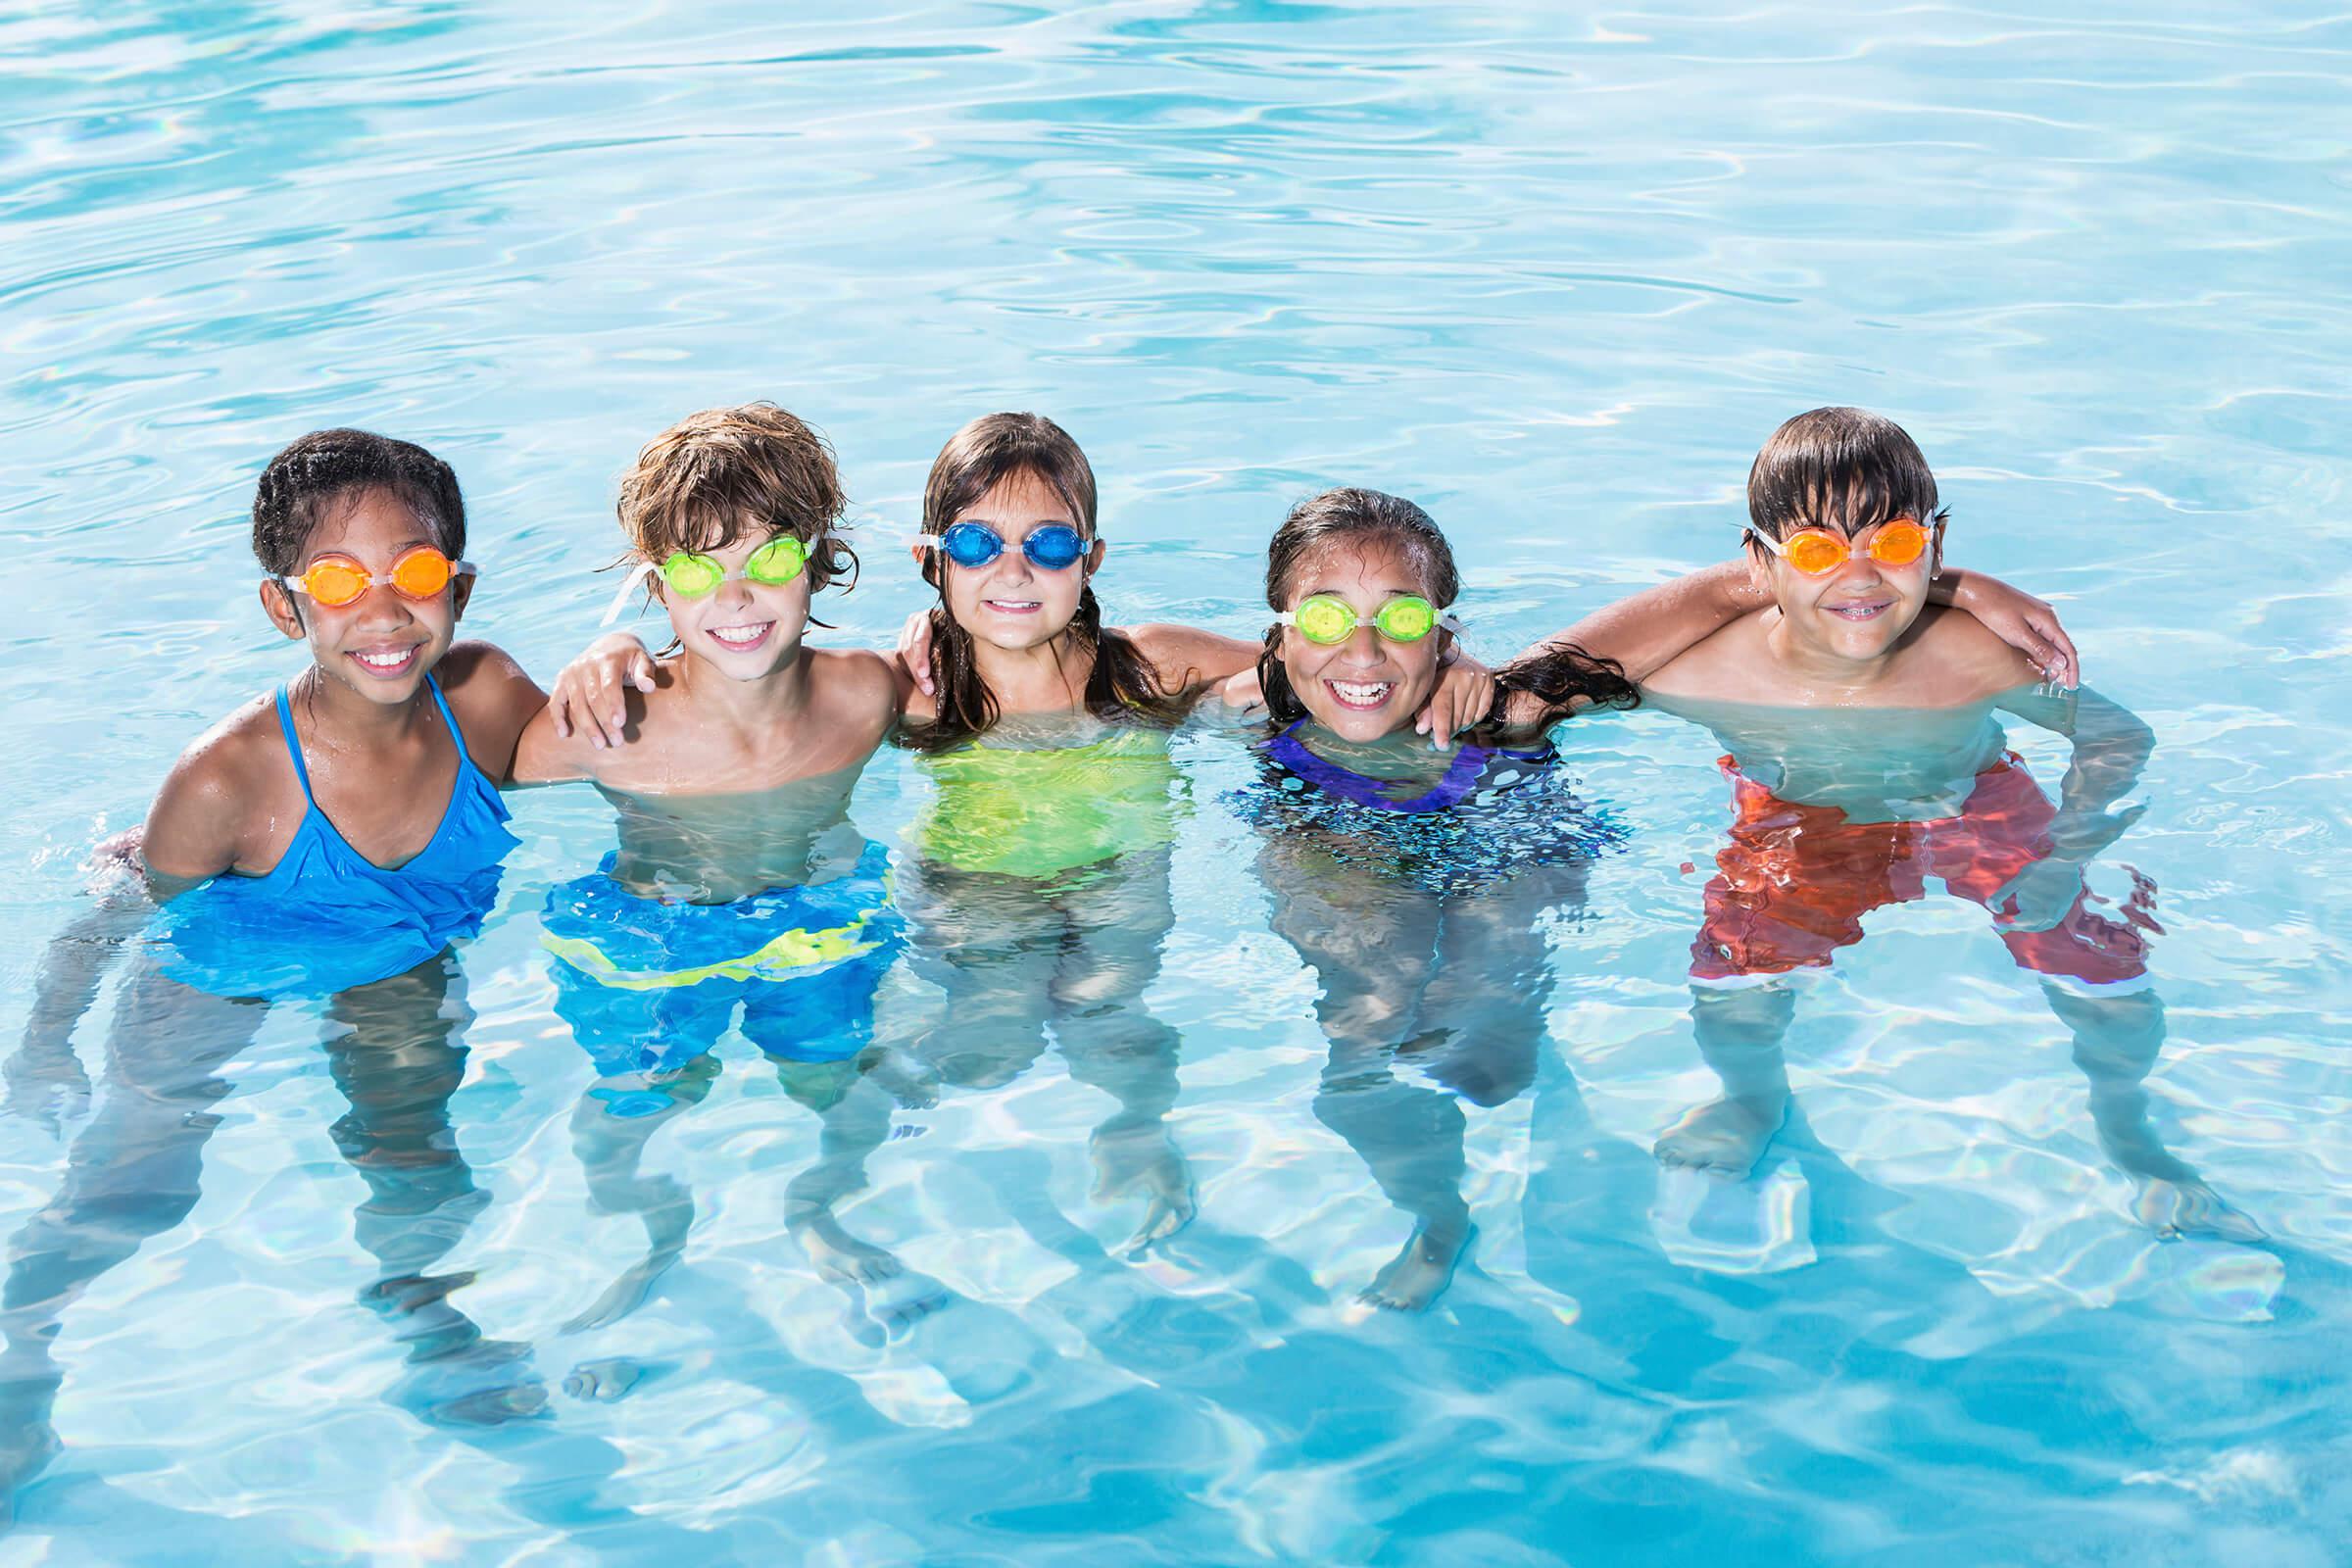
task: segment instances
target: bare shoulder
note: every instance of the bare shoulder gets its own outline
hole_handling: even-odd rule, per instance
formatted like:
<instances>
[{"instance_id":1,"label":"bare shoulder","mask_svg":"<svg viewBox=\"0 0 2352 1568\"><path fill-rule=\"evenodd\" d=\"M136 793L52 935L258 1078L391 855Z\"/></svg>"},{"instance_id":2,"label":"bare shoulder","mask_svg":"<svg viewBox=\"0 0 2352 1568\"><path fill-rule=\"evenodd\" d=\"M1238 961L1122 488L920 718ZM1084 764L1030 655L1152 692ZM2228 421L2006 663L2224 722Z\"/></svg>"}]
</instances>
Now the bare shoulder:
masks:
<instances>
[{"instance_id":1,"label":"bare shoulder","mask_svg":"<svg viewBox=\"0 0 2352 1568\"><path fill-rule=\"evenodd\" d=\"M1736 699L1754 683L1759 662L1767 656L1764 635L1771 611L1757 611L1744 614L1695 644L1642 682L1642 691L1664 697Z\"/></svg>"},{"instance_id":2,"label":"bare shoulder","mask_svg":"<svg viewBox=\"0 0 2352 1568\"><path fill-rule=\"evenodd\" d=\"M270 696L249 702L192 742L174 762L150 808L142 838L142 852L151 868L173 877L202 879L232 868L247 857L270 822L284 818L302 791Z\"/></svg>"},{"instance_id":3,"label":"bare shoulder","mask_svg":"<svg viewBox=\"0 0 2352 1568\"><path fill-rule=\"evenodd\" d=\"M470 640L453 645L434 671L477 767L494 780L512 778L520 735L547 705L546 695L512 657L490 643Z\"/></svg>"},{"instance_id":4,"label":"bare shoulder","mask_svg":"<svg viewBox=\"0 0 2352 1568\"><path fill-rule=\"evenodd\" d=\"M866 650L820 650L811 652L811 684L827 716L834 721L855 724L880 734L899 716L901 682L895 662Z\"/></svg>"},{"instance_id":5,"label":"bare shoulder","mask_svg":"<svg viewBox=\"0 0 2352 1568\"><path fill-rule=\"evenodd\" d=\"M1932 605L1923 610L1906 653L1925 680L1936 688L1936 697L1951 703L1968 702L2039 682L2043 677L2023 652L2011 646L1966 611Z\"/></svg>"},{"instance_id":6,"label":"bare shoulder","mask_svg":"<svg viewBox=\"0 0 2352 1568\"><path fill-rule=\"evenodd\" d=\"M1119 629L1150 662L1162 688L1171 693L1185 693L1221 682L1253 665L1261 650L1261 645L1189 626L1170 623L1148 623Z\"/></svg>"}]
</instances>

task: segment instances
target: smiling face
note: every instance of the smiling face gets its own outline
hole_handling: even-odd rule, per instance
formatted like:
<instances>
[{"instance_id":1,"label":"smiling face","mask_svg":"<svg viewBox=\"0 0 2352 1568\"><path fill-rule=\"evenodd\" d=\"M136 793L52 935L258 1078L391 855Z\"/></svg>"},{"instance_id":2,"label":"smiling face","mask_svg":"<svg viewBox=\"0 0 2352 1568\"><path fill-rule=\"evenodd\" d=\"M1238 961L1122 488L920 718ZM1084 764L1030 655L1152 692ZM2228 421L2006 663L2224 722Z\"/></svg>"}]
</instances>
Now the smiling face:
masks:
<instances>
[{"instance_id":1,"label":"smiling face","mask_svg":"<svg viewBox=\"0 0 2352 1568\"><path fill-rule=\"evenodd\" d=\"M1916 620L1925 604L1940 549L1943 526L1936 524L1930 549L1909 565L1893 566L1870 559L1866 549L1878 528L1868 526L1850 537L1835 526L1830 530L1862 549L1837 568L1820 576L1808 575L1758 547L1751 548L1751 572L1759 587L1773 596L1784 617L1787 635L1799 647L1827 660L1863 664L1884 658Z\"/></svg>"},{"instance_id":2,"label":"smiling face","mask_svg":"<svg viewBox=\"0 0 2352 1568\"><path fill-rule=\"evenodd\" d=\"M1085 519L1044 479L1026 468L1006 476L951 518L948 525L965 522L984 524L1004 539L1004 551L984 567L963 567L936 552L938 569L944 573L944 600L950 615L977 641L1013 653L1041 646L1065 630L1075 615L1088 575L1101 564L1104 547L1098 539L1075 565L1055 571L1030 564L1020 546L1034 529L1054 525L1087 531ZM916 550L918 562L927 554Z\"/></svg>"},{"instance_id":3,"label":"smiling face","mask_svg":"<svg viewBox=\"0 0 2352 1568\"><path fill-rule=\"evenodd\" d=\"M393 707L411 700L452 642L472 579L458 576L444 591L424 600L410 599L385 582L374 583L353 603L332 607L290 591L274 578L265 582L261 591L265 609L283 634L307 640L321 674L369 702ZM440 547L432 529L407 506L384 490L370 488L355 492L325 507L290 575L299 577L323 556L346 556L379 578L389 574L396 560L416 546Z\"/></svg>"},{"instance_id":4,"label":"smiling face","mask_svg":"<svg viewBox=\"0 0 2352 1568\"><path fill-rule=\"evenodd\" d=\"M751 557L778 537L776 530L745 526L731 544L710 544L697 552L721 565L727 578L710 593L690 598L675 591L658 571L652 578L657 595L668 612L673 632L684 651L734 680L757 681L791 663L806 632L810 605L810 577L807 570L782 584L761 583L741 575Z\"/></svg>"},{"instance_id":5,"label":"smiling face","mask_svg":"<svg viewBox=\"0 0 2352 1568\"><path fill-rule=\"evenodd\" d=\"M1434 690L1449 634L1441 630L1412 643L1392 642L1378 633L1371 621L1386 602L1403 595L1433 596L1411 555L1392 540L1373 538L1337 541L1305 558L1289 586L1284 608L1295 612L1301 601L1321 593L1337 597L1356 611L1357 624L1341 643L1324 645L1306 639L1296 626L1284 627L1279 655L1292 686L1311 716L1326 728L1349 741L1368 741L1407 729Z\"/></svg>"}]
</instances>

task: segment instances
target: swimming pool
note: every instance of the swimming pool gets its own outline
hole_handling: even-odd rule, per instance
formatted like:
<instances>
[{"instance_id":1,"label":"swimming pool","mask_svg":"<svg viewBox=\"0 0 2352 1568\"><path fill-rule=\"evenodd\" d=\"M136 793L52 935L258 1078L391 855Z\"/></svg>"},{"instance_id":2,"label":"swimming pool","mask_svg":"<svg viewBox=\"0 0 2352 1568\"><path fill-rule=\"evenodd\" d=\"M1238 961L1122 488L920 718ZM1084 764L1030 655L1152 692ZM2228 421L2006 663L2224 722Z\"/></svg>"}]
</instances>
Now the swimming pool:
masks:
<instances>
[{"instance_id":1,"label":"swimming pool","mask_svg":"<svg viewBox=\"0 0 2352 1568\"><path fill-rule=\"evenodd\" d=\"M14 625L3 654L11 1047L44 945L72 919L90 840L136 818L169 758L198 729L294 667L256 611L242 516L258 463L303 428L351 421L423 440L459 466L487 574L468 624L548 672L589 634L609 579L612 480L645 437L693 407L771 395L827 431L877 546L833 636L882 641L924 596L900 554L932 452L973 413L1036 406L1073 430L1102 476L1111 613L1252 634L1263 539L1293 498L1346 480L1418 498L1461 550L1474 649L1495 658L1616 594L1724 554L1749 456L1786 414L1831 400L1886 409L1920 437L1954 506L1954 555L2059 599L2093 681L2156 728L2144 817L2093 874L2115 896L2128 862L2160 888L2154 970L2171 1017L2152 1123L2270 1238L2258 1246L2153 1239L2101 1152L2063 1029L1959 900L1891 907L1807 1001L1788 1046L1798 1117L1744 1186L1660 1170L1650 1144L1713 1084L1693 1048L1683 966L1725 808L1709 737L1660 712L1570 726L1570 765L1629 837L1515 933L1511 997L1543 1017L1524 1087L1486 1105L1431 1090L1352 1142L1322 1116L1317 987L1232 796L1250 764L1217 735L1179 737L1170 841L1098 929L1144 936L1137 1012L1163 1033L1112 1070L1038 1028L896 1102L830 1218L906 1272L845 1288L811 1271L786 1206L851 1170L819 1159L819 1114L737 1037L700 1102L616 1150L581 1115L592 1069L556 1014L538 911L611 844L611 812L583 791L521 795L502 905L402 1054L359 1058L316 1008L273 1011L200 1104L163 1104L193 1205L62 1308L46 1435L14 1395L6 1447L61 1446L18 1498L11 1560L649 1559L1619 1562L1700 1548L1733 1562L2335 1562L2352 1528L2347 1077L2345 693L2345 22L2314 6L2074 14L1333 6L954 7L777 24L764 8L570 8L560 22L423 3L332 17L246 5L11 18L0 176ZM1411 1229L1363 1153L1439 1101L1457 1111L1470 1258L1422 1315L1358 1302ZM64 1123L0 1119L0 1226L18 1237L66 1183L101 1231L179 1179L131 1169ZM860 782L855 816L905 859L930 784L891 752ZM100 1111L135 1097L143 1063L106 1056L112 992L76 1036ZM906 964L882 1004L919 1029L947 992ZM1174 1238L1131 1250L1159 1201L1198 1206ZM2044 780L2064 747L2015 732Z\"/></svg>"}]
</instances>

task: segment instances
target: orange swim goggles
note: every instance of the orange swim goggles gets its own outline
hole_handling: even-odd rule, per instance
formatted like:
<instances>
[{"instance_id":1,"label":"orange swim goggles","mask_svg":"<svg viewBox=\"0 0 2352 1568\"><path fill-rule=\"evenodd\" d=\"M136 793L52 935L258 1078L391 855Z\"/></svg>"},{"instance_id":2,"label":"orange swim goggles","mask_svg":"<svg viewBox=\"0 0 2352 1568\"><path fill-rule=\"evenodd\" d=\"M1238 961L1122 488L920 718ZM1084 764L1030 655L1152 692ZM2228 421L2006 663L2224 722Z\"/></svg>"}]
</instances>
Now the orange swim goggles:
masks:
<instances>
[{"instance_id":1,"label":"orange swim goggles","mask_svg":"<svg viewBox=\"0 0 2352 1568\"><path fill-rule=\"evenodd\" d=\"M1824 526L1806 526L1778 541L1751 526L1744 527L1747 534L1797 571L1810 576L1823 576L1838 569L1850 560L1867 559L1886 566L1908 566L1925 555L1931 538L1928 528L1912 517L1898 516L1876 526L1866 546Z\"/></svg>"},{"instance_id":2,"label":"orange swim goggles","mask_svg":"<svg viewBox=\"0 0 2352 1568\"><path fill-rule=\"evenodd\" d=\"M387 585L408 599L425 602L444 593L455 577L476 575L476 567L467 562L453 562L439 549L429 545L417 545L400 554L387 574L373 575L356 559L339 553L320 556L301 576L281 579L289 590L305 594L323 606L338 608L356 603L372 585Z\"/></svg>"}]
</instances>

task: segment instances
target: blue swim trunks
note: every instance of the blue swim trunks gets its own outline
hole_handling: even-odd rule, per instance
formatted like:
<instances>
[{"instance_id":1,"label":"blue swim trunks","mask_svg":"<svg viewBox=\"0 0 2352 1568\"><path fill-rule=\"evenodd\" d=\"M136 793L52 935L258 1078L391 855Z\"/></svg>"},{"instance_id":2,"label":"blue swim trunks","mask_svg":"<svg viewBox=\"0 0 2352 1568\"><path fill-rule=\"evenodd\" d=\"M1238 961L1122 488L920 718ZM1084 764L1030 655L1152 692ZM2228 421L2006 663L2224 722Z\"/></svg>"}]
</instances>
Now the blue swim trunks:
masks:
<instances>
[{"instance_id":1,"label":"blue swim trunks","mask_svg":"<svg viewBox=\"0 0 2352 1568\"><path fill-rule=\"evenodd\" d=\"M543 943L555 957L556 1008L604 1077L672 1072L710 1050L742 1003L744 1033L768 1055L803 1062L836 1061L855 1055L870 1042L875 989L904 942L904 922L893 904L887 850L869 841L850 875L815 884L772 889L733 903L708 905L648 899L626 891L609 875L615 859L609 854L597 872L553 888L545 907Z\"/></svg>"}]
</instances>

